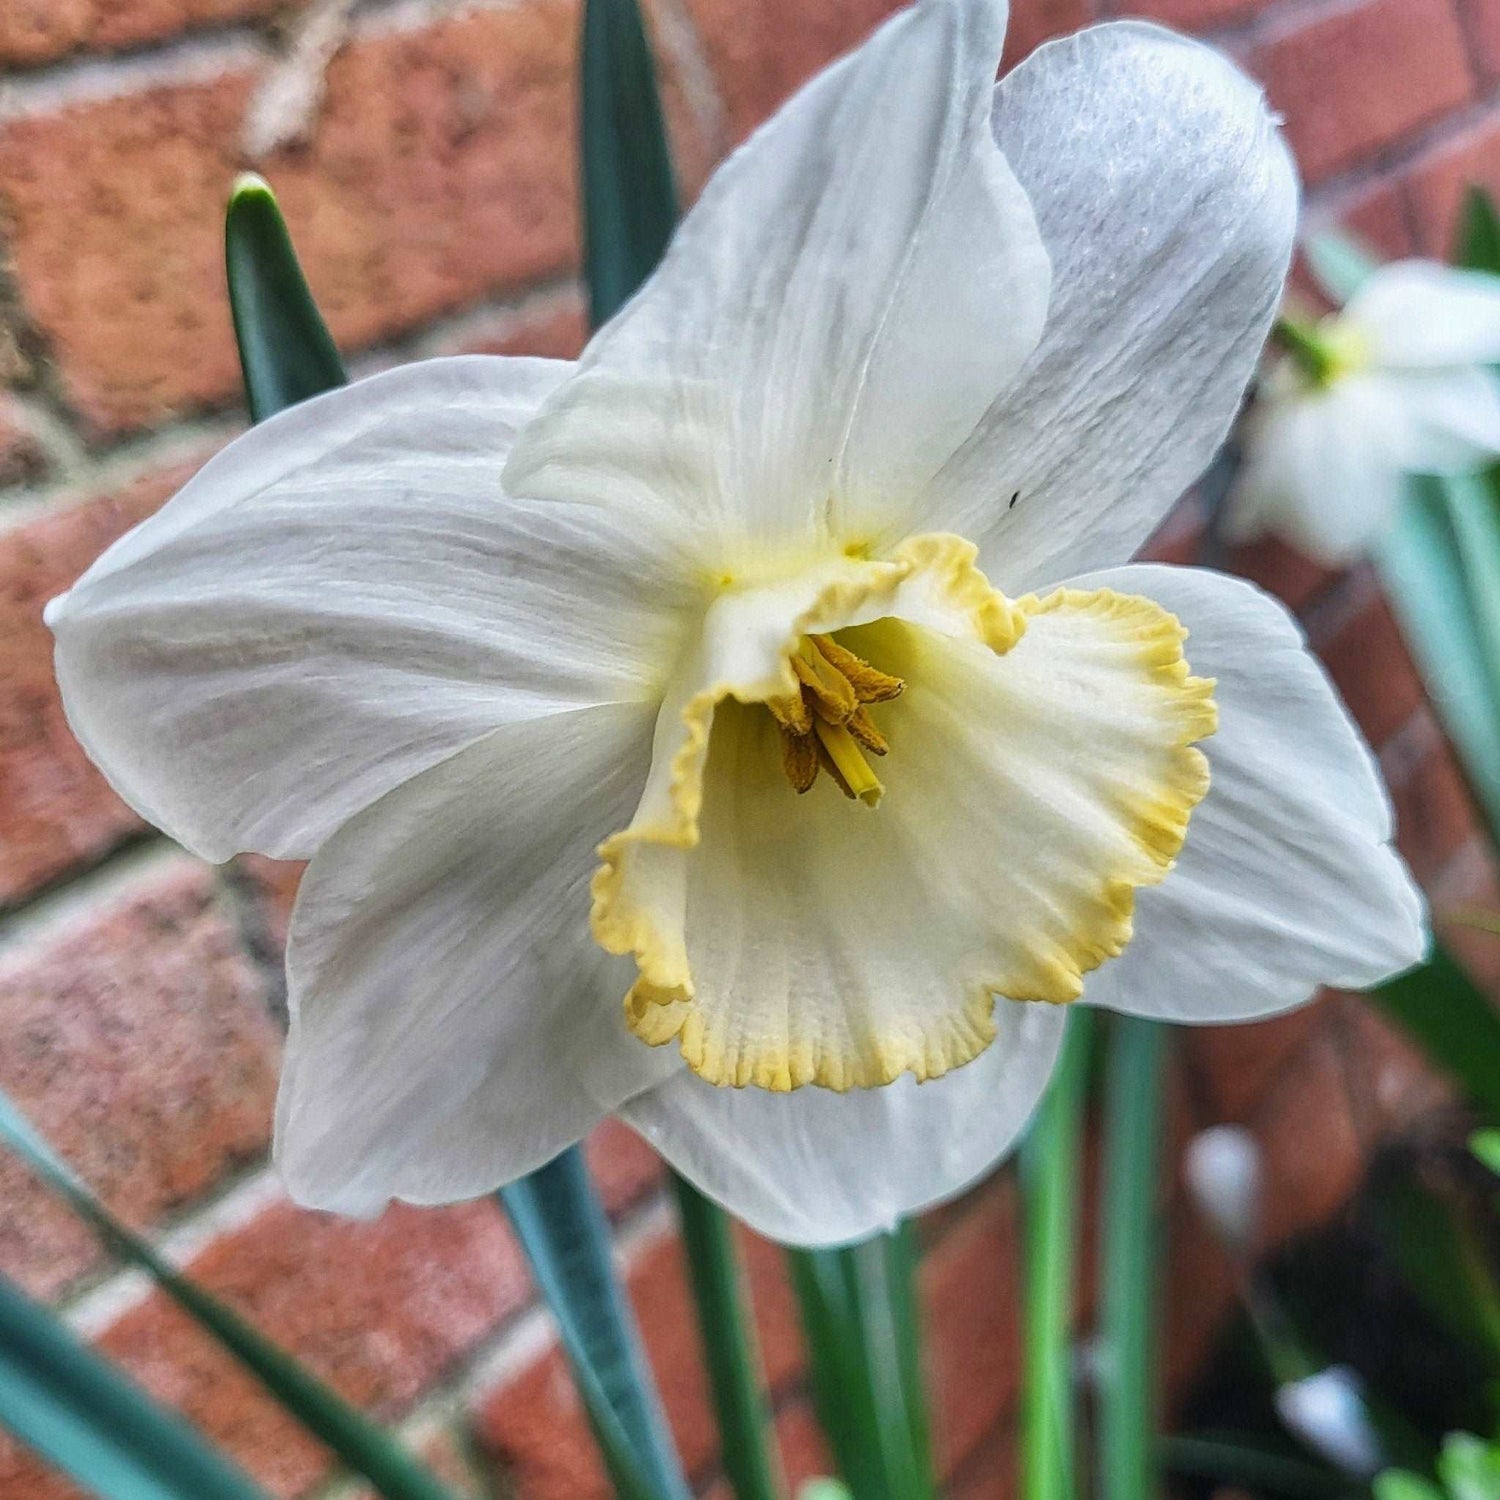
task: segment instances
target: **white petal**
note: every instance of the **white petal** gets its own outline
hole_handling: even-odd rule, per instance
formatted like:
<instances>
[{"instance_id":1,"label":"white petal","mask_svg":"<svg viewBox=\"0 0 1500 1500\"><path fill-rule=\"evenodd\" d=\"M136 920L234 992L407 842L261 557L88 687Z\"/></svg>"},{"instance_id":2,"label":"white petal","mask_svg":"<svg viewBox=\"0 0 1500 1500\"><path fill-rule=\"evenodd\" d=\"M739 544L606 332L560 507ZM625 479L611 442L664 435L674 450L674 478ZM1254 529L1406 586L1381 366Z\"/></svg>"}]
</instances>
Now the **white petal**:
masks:
<instances>
[{"instance_id":1,"label":"white petal","mask_svg":"<svg viewBox=\"0 0 1500 1500\"><path fill-rule=\"evenodd\" d=\"M1186 486L1206 467L1227 431L1278 304L1295 233L1297 194L1294 170L1257 85L1217 52L1149 25L1101 25L1040 48L1000 84L994 105L997 137L1033 205L1053 266L1052 299L1040 347L965 450L934 480L923 524L981 540L981 563L1001 588L1013 594L1079 570L1124 561L1142 544Z\"/></svg>"},{"instance_id":2,"label":"white petal","mask_svg":"<svg viewBox=\"0 0 1500 1500\"><path fill-rule=\"evenodd\" d=\"M900 1218L951 1198L992 1167L1011 1148L1048 1083L1066 1019L1063 1007L1000 1001L997 1040L974 1061L923 1085L906 1076L883 1088L836 1093L812 1087L789 1094L715 1087L686 1072L623 1105L619 1113L696 1186L767 1237L798 1245L830 1245L892 1228Z\"/></svg>"},{"instance_id":3,"label":"white petal","mask_svg":"<svg viewBox=\"0 0 1500 1500\"><path fill-rule=\"evenodd\" d=\"M1422 473L1463 473L1481 467L1500 454L1500 383L1490 371L1477 366L1392 373L1387 377L1399 402L1402 422L1399 440L1405 470Z\"/></svg>"},{"instance_id":4,"label":"white petal","mask_svg":"<svg viewBox=\"0 0 1500 1500\"><path fill-rule=\"evenodd\" d=\"M1374 272L1346 306L1343 317L1367 338L1372 356L1379 365L1423 368L1500 362L1500 278L1485 273L1452 268L1434 262L1408 261L1383 266Z\"/></svg>"},{"instance_id":5,"label":"white petal","mask_svg":"<svg viewBox=\"0 0 1500 1500\"><path fill-rule=\"evenodd\" d=\"M208 465L156 515L115 544L47 614L57 638L57 673L73 730L127 802L194 850L216 861L244 849L304 858L341 822L396 784L500 725L584 704L647 698L676 648L670 611L683 586L667 573L671 547L639 517L618 510L519 503L503 494L499 472L516 431L571 367L550 361L470 358L414 364L317 398L250 430Z\"/></svg>"},{"instance_id":6,"label":"white petal","mask_svg":"<svg viewBox=\"0 0 1500 1500\"><path fill-rule=\"evenodd\" d=\"M1220 730L1202 745L1212 767L1209 792L1193 814L1178 863L1162 884L1138 895L1134 937L1122 956L1089 978L1084 998L1116 1010L1179 1021L1235 1021L1276 1013L1308 1000L1319 985L1367 988L1420 961L1426 946L1424 902L1391 842L1393 815L1370 753L1283 606L1243 581L1196 569L1138 565L1076 579L1077 586L1128 589L1152 598L1175 613L1189 629L1186 652L1193 670L1217 678Z\"/></svg>"},{"instance_id":7,"label":"white petal","mask_svg":"<svg viewBox=\"0 0 1500 1500\"><path fill-rule=\"evenodd\" d=\"M591 342L580 371L518 445L506 481L520 492L567 496L653 489L697 520L711 553L746 537L773 541L858 533L900 499L910 499L958 446L1035 345L1045 315L1049 272L1030 207L994 142L988 116L1007 15L1002 0L920 0L797 95L721 167L684 222L661 269L629 307Z\"/></svg>"},{"instance_id":8,"label":"white petal","mask_svg":"<svg viewBox=\"0 0 1500 1500\"><path fill-rule=\"evenodd\" d=\"M674 1072L672 1060L630 1037L619 1008L630 967L606 956L588 939L587 884L597 841L634 805L647 764L652 714L639 705L582 710L504 728L391 792L332 836L308 869L294 915L288 965L292 1021L277 1118L277 1159L292 1195L305 1204L358 1213L374 1211L392 1197L430 1203L476 1196L531 1170L576 1140L623 1099Z\"/></svg>"},{"instance_id":9,"label":"white petal","mask_svg":"<svg viewBox=\"0 0 1500 1500\"><path fill-rule=\"evenodd\" d=\"M1280 535L1311 558L1336 568L1360 556L1391 523L1402 495L1409 423L1395 379L1378 373L1350 375L1323 390L1305 391L1257 403L1245 428L1245 459L1227 503L1225 530L1229 539L1243 541L1270 531Z\"/></svg>"}]
</instances>

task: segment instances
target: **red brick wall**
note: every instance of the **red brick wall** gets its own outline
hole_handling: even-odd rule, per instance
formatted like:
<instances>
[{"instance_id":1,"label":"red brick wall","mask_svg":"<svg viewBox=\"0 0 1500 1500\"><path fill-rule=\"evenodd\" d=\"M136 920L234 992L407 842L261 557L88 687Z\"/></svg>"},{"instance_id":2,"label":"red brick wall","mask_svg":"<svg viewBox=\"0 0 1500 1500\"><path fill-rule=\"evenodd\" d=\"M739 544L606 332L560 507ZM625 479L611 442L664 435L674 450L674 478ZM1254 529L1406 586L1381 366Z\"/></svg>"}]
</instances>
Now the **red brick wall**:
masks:
<instances>
[{"instance_id":1,"label":"red brick wall","mask_svg":"<svg viewBox=\"0 0 1500 1500\"><path fill-rule=\"evenodd\" d=\"M456 1479L510 1482L523 1498L604 1493L579 1412L512 1238L490 1203L347 1224L291 1209L264 1164L278 1047L279 951L294 872L259 860L212 870L163 844L114 798L69 737L53 690L40 606L237 428L236 371L219 265L219 220L249 98L286 41L281 0L6 0L0 13L0 472L0 1080L121 1213L356 1399L402 1428ZM574 0L409 1L367 7L328 73L326 98L309 141L257 164L279 189L320 300L358 368L451 349L573 351L581 340L572 159ZM1346 222L1390 254L1442 251L1467 180L1500 186L1500 0L1140 0L1137 11L1213 37L1264 78L1303 164L1313 220ZM1357 999L1335 997L1278 1023L1193 1034L1175 1059L1176 1134L1221 1118L1249 1122L1270 1153L1275 1240L1327 1215L1348 1195L1374 1142L1431 1106L1441 1090ZM0 1269L49 1299L164 1398L180 1405L280 1496L304 1494L330 1477L330 1463L173 1311L116 1272L87 1233L8 1163L0 1162ZM1403 848L1440 905L1494 891L1461 782L1370 576L1333 577L1265 545L1236 561L1296 607L1380 753L1398 804ZM940 1456L956 1498L1007 1494L1016 1375L1014 1194L1002 1178L928 1223L924 1278ZM884 15L888 0L660 0L655 9L674 137L689 186L799 80ZM654 1157L621 1128L607 1127L590 1143L683 1457L706 1493L722 1496L680 1258ZM795 1319L776 1253L747 1238L748 1262L787 1460L802 1475L825 1461L808 1405ZM1189 1373L1228 1298L1223 1262L1189 1211L1173 1211L1172 1375ZM1045 37L1097 19L1099 0L1017 0L1011 61ZM47 1500L71 1491L0 1441L0 1500ZM1185 558L1193 541L1185 514L1160 538L1160 552ZM1468 956L1493 979L1496 956L1471 937Z\"/></svg>"}]
</instances>

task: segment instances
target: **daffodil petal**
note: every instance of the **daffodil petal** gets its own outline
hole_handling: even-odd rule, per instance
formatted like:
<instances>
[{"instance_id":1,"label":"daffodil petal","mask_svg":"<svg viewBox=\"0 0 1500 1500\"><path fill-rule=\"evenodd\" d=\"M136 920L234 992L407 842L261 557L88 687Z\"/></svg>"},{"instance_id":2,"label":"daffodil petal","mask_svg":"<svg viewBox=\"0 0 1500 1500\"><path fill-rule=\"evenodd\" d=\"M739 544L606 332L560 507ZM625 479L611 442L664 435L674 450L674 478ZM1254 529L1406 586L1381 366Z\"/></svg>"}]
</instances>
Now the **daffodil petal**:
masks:
<instances>
[{"instance_id":1,"label":"daffodil petal","mask_svg":"<svg viewBox=\"0 0 1500 1500\"><path fill-rule=\"evenodd\" d=\"M1001 1001L997 1003L995 1041L973 1062L923 1085L906 1076L883 1088L840 1093L808 1088L789 1095L714 1087L686 1071L623 1104L619 1113L681 1173L757 1231L780 1242L819 1246L857 1240L954 1196L991 1168L1014 1143L1049 1081L1066 1016L1063 1008Z\"/></svg>"},{"instance_id":2,"label":"daffodil petal","mask_svg":"<svg viewBox=\"0 0 1500 1500\"><path fill-rule=\"evenodd\" d=\"M519 492L571 497L654 491L698 524L707 549L799 543L834 532L845 539L889 516L892 497L913 496L960 444L1035 346L1046 314L1049 270L1030 207L993 139L989 112L1007 16L1003 0L920 0L801 91L722 166L685 219L661 268L626 310L594 338L573 381L559 391L511 455L506 481Z\"/></svg>"},{"instance_id":3,"label":"daffodil petal","mask_svg":"<svg viewBox=\"0 0 1500 1500\"><path fill-rule=\"evenodd\" d=\"M844 645L906 682L903 696L881 707L883 801L873 813L831 793L796 797L783 777L777 725L762 701L779 690L775 679L730 696L722 679L668 701L659 724L652 778L632 826L606 842L595 888L594 933L613 951L634 951L641 973L626 1002L632 1029L653 1044L677 1040L690 1067L712 1083L785 1091L812 1083L837 1090L886 1084L903 1073L933 1079L979 1055L995 1038L994 996L1063 1003L1081 994L1084 976L1129 941L1133 891L1164 876L1206 782L1205 762L1191 742L1213 731L1211 684L1189 677L1176 621L1146 599L1070 591L1010 603L991 593L956 539L921 538L893 560L908 575L821 597L816 607Z\"/></svg>"},{"instance_id":4,"label":"daffodil petal","mask_svg":"<svg viewBox=\"0 0 1500 1500\"><path fill-rule=\"evenodd\" d=\"M571 367L552 361L463 358L406 366L296 406L236 439L155 516L120 540L49 610L59 679L72 730L129 804L198 853L218 861L244 849L304 858L340 823L386 791L498 726L591 703L645 699L659 692L658 665L676 650L674 610L684 586L668 540L636 513L515 501L502 490L499 471L516 432Z\"/></svg>"},{"instance_id":5,"label":"daffodil petal","mask_svg":"<svg viewBox=\"0 0 1500 1500\"><path fill-rule=\"evenodd\" d=\"M1500 279L1486 273L1443 266L1437 262L1403 261L1378 268L1345 306L1344 317L1364 335L1371 357L1382 366L1419 368L1500 363Z\"/></svg>"},{"instance_id":6,"label":"daffodil petal","mask_svg":"<svg viewBox=\"0 0 1500 1500\"><path fill-rule=\"evenodd\" d=\"M1226 504L1225 533L1230 540L1246 541L1269 531L1281 535L1314 560L1339 568L1362 554L1394 517L1404 486L1401 448L1411 429L1398 386L1387 376L1373 372L1349 376L1325 388L1258 403L1250 414L1245 435L1245 459Z\"/></svg>"},{"instance_id":7,"label":"daffodil petal","mask_svg":"<svg viewBox=\"0 0 1500 1500\"><path fill-rule=\"evenodd\" d=\"M999 84L994 124L1002 148L1031 200L1053 267L1052 299L1041 344L1016 380L916 507L920 528L953 530L981 542L981 564L1000 588L1016 594L1084 569L1127 561L1212 457L1231 423L1277 307L1295 235L1298 196L1294 169L1258 86L1221 53L1145 23L1099 25L1041 48Z\"/></svg>"},{"instance_id":8,"label":"daffodil petal","mask_svg":"<svg viewBox=\"0 0 1500 1500\"><path fill-rule=\"evenodd\" d=\"M1202 570L1143 565L1086 575L1072 586L1141 591L1173 611L1187 627L1194 669L1215 677L1220 729L1203 747L1212 770L1208 794L1193 815L1186 842L1167 881L1138 895L1134 938L1121 957L1088 978L1084 999L1113 1009L1184 1022L1237 1021L1275 1013L1307 1001L1319 985L1367 988L1421 960L1426 946L1425 904L1392 844L1392 813L1372 757L1284 607L1243 581Z\"/></svg>"},{"instance_id":9,"label":"daffodil petal","mask_svg":"<svg viewBox=\"0 0 1500 1500\"><path fill-rule=\"evenodd\" d=\"M631 1038L620 1021L619 994L631 966L602 953L587 937L587 884L596 841L634 805L646 767L652 712L636 704L575 711L503 728L389 793L332 836L307 871L294 915L289 958L291 1026L277 1115L276 1157L291 1194L304 1204L356 1213L374 1212L392 1197L431 1204L476 1196L533 1169L576 1140L623 1099L671 1074L675 1062Z\"/></svg>"}]
</instances>

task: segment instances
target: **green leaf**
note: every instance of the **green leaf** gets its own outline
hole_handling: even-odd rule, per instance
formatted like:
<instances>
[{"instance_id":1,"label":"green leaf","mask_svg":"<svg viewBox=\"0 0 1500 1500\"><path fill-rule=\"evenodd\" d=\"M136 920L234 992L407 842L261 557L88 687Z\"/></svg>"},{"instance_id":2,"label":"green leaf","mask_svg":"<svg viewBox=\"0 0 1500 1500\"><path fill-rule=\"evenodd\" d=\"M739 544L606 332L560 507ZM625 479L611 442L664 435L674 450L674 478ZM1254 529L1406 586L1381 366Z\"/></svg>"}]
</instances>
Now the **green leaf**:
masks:
<instances>
[{"instance_id":1,"label":"green leaf","mask_svg":"<svg viewBox=\"0 0 1500 1500\"><path fill-rule=\"evenodd\" d=\"M1336 231L1324 231L1310 237L1304 245L1304 253L1310 272L1329 301L1340 307L1347 302L1379 266L1379 261L1356 240Z\"/></svg>"},{"instance_id":2,"label":"green leaf","mask_svg":"<svg viewBox=\"0 0 1500 1500\"><path fill-rule=\"evenodd\" d=\"M315 304L299 264L284 221L268 183L248 173L238 180L229 199L225 224L225 253L230 303L251 419L257 422L292 404L346 383L346 374L335 344Z\"/></svg>"},{"instance_id":3,"label":"green leaf","mask_svg":"<svg viewBox=\"0 0 1500 1500\"><path fill-rule=\"evenodd\" d=\"M1336 1500L1358 1493L1346 1478L1330 1468L1267 1446L1262 1438L1248 1434L1201 1433L1167 1437L1160 1441L1157 1452L1162 1469L1170 1472L1202 1478L1264 1494L1284 1496L1292 1500Z\"/></svg>"},{"instance_id":4,"label":"green leaf","mask_svg":"<svg viewBox=\"0 0 1500 1500\"><path fill-rule=\"evenodd\" d=\"M1469 1149L1474 1156L1493 1173L1500 1175L1500 1129L1486 1128L1474 1132L1469 1139Z\"/></svg>"},{"instance_id":5,"label":"green leaf","mask_svg":"<svg viewBox=\"0 0 1500 1500\"><path fill-rule=\"evenodd\" d=\"M6 1095L0 1092L0 1143L17 1155L91 1227L111 1251L149 1276L167 1295L259 1379L273 1397L355 1471L364 1475L387 1500L452 1500L449 1492L387 1433L242 1318L164 1261L148 1243L113 1218L84 1182L65 1163Z\"/></svg>"},{"instance_id":6,"label":"green leaf","mask_svg":"<svg viewBox=\"0 0 1500 1500\"><path fill-rule=\"evenodd\" d=\"M1382 1239L1408 1285L1453 1334L1488 1358L1491 1377L1500 1376L1500 1290L1489 1262L1482 1228L1469 1220L1461 1204L1428 1189L1413 1174L1377 1178L1371 1192Z\"/></svg>"},{"instance_id":7,"label":"green leaf","mask_svg":"<svg viewBox=\"0 0 1500 1500\"><path fill-rule=\"evenodd\" d=\"M1083 1176L1081 1154L1093 1012L1079 1007L1069 1016L1062 1054L1040 1109L1020 1148L1019 1163L1023 1232L1023 1305L1024 1353L1020 1452L1021 1493L1025 1500L1070 1500L1076 1492L1074 1452L1076 1442L1072 1364L1072 1334L1080 1188Z\"/></svg>"},{"instance_id":8,"label":"green leaf","mask_svg":"<svg viewBox=\"0 0 1500 1500\"><path fill-rule=\"evenodd\" d=\"M1482 188L1472 185L1466 191L1453 253L1453 263L1461 267L1500 275L1500 216L1490 195Z\"/></svg>"},{"instance_id":9,"label":"green leaf","mask_svg":"<svg viewBox=\"0 0 1500 1500\"><path fill-rule=\"evenodd\" d=\"M931 1494L931 1449L921 1371L921 1348L916 1277L921 1254L914 1226L904 1221L896 1231L832 1249L787 1249L787 1255L811 1357L815 1406L851 1489L860 1496Z\"/></svg>"},{"instance_id":10,"label":"green leaf","mask_svg":"<svg viewBox=\"0 0 1500 1500\"><path fill-rule=\"evenodd\" d=\"M586 0L583 27L581 78L581 134L585 268L593 325L598 327L618 310L659 263L676 224L677 204L671 161L649 44L636 0Z\"/></svg>"},{"instance_id":11,"label":"green leaf","mask_svg":"<svg viewBox=\"0 0 1500 1500\"><path fill-rule=\"evenodd\" d=\"M580 1149L574 1147L523 1179L500 1190L500 1198L531 1265L534 1276L557 1322L563 1346L614 1485L627 1500L687 1500L689 1491L678 1463L631 1315L612 1265L609 1225L590 1182Z\"/></svg>"},{"instance_id":12,"label":"green leaf","mask_svg":"<svg viewBox=\"0 0 1500 1500\"><path fill-rule=\"evenodd\" d=\"M1410 1035L1437 1066L1452 1076L1474 1103L1500 1117L1500 1070L1493 1062L1500 1054L1500 1016L1464 971L1440 944L1435 944L1428 962L1371 992L1372 999Z\"/></svg>"},{"instance_id":13,"label":"green leaf","mask_svg":"<svg viewBox=\"0 0 1500 1500\"><path fill-rule=\"evenodd\" d=\"M1485 641L1471 598L1469 578L1452 519L1465 489L1453 490L1453 481L1426 476L1411 480L1395 521L1376 546L1376 559L1387 593L1424 678L1430 698L1448 733L1492 830L1500 830L1500 736L1496 731L1500 686L1493 680L1494 640Z\"/></svg>"},{"instance_id":14,"label":"green leaf","mask_svg":"<svg viewBox=\"0 0 1500 1500\"><path fill-rule=\"evenodd\" d=\"M846 1484L862 1500L932 1500L936 1493L931 1466L931 1447L920 1375L920 1350L915 1283L918 1252L914 1229L904 1224L899 1231L840 1248L787 1251L810 1355L814 1403Z\"/></svg>"},{"instance_id":15,"label":"green leaf","mask_svg":"<svg viewBox=\"0 0 1500 1500\"><path fill-rule=\"evenodd\" d=\"M723 1465L737 1500L776 1500L781 1490L767 1447L770 1413L751 1323L747 1319L731 1228L726 1214L675 1173L673 1180L701 1338L720 1433Z\"/></svg>"},{"instance_id":16,"label":"green leaf","mask_svg":"<svg viewBox=\"0 0 1500 1500\"><path fill-rule=\"evenodd\" d=\"M161 1406L113 1366L78 1340L52 1312L32 1302L6 1279L0 1277L0 1424L91 1492L108 1500L266 1500L247 1476L209 1446L193 1428Z\"/></svg>"},{"instance_id":17,"label":"green leaf","mask_svg":"<svg viewBox=\"0 0 1500 1500\"><path fill-rule=\"evenodd\" d=\"M1500 1445L1486 1442L1470 1433L1451 1433L1445 1438L1437 1466L1439 1477L1454 1500L1500 1500Z\"/></svg>"},{"instance_id":18,"label":"green leaf","mask_svg":"<svg viewBox=\"0 0 1500 1500\"><path fill-rule=\"evenodd\" d=\"M1162 1263L1157 1187L1162 1125L1162 1095L1168 1028L1160 1023L1136 1017L1113 1017L1105 1086L1100 1335L1102 1370L1098 1399L1097 1466L1103 1500L1151 1500L1158 1492L1155 1436L1157 1267Z\"/></svg>"},{"instance_id":19,"label":"green leaf","mask_svg":"<svg viewBox=\"0 0 1500 1500\"><path fill-rule=\"evenodd\" d=\"M1375 1500L1445 1500L1443 1492L1429 1480L1413 1472L1399 1469L1390 1469L1377 1476L1372 1485Z\"/></svg>"}]
</instances>

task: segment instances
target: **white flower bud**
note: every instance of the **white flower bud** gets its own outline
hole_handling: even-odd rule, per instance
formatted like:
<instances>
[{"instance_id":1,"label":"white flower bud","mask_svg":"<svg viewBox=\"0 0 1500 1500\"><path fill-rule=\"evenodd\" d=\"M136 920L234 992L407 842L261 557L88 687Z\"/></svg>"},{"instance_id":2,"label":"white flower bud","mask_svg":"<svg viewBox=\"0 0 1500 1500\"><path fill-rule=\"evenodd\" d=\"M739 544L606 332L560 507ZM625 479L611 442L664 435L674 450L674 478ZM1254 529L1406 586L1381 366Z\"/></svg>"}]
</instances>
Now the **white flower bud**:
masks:
<instances>
[{"instance_id":1,"label":"white flower bud","mask_svg":"<svg viewBox=\"0 0 1500 1500\"><path fill-rule=\"evenodd\" d=\"M1347 1366L1332 1366L1310 1377L1281 1386L1275 1394L1276 1411L1286 1427L1323 1456L1350 1475L1368 1479L1385 1465L1379 1440L1367 1413L1358 1374Z\"/></svg>"},{"instance_id":2,"label":"white flower bud","mask_svg":"<svg viewBox=\"0 0 1500 1500\"><path fill-rule=\"evenodd\" d=\"M1222 1125L1201 1132L1190 1142L1185 1153L1185 1176L1190 1190L1201 1212L1227 1247L1237 1254L1247 1254L1253 1246L1260 1221L1261 1181L1261 1153L1253 1134L1242 1126Z\"/></svg>"}]
</instances>

